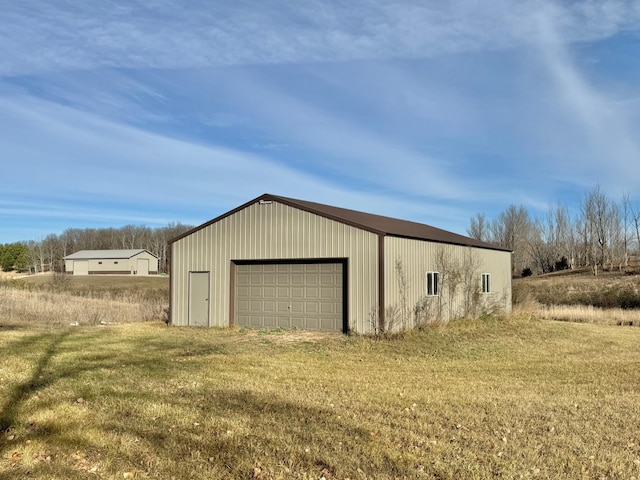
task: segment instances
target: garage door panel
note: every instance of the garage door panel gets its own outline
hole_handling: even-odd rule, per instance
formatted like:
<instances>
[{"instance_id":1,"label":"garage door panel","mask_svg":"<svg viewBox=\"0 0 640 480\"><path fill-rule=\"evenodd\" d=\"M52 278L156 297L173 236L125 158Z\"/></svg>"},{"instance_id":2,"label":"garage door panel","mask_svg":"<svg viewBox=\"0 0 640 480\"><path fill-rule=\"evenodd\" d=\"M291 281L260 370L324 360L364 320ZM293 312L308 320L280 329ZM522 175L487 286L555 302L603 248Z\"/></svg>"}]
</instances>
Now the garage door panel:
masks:
<instances>
[{"instance_id":1,"label":"garage door panel","mask_svg":"<svg viewBox=\"0 0 640 480\"><path fill-rule=\"evenodd\" d=\"M289 287L278 287L277 290L277 297L280 298L290 298L290 291Z\"/></svg>"},{"instance_id":2,"label":"garage door panel","mask_svg":"<svg viewBox=\"0 0 640 480\"><path fill-rule=\"evenodd\" d=\"M254 298L258 298L262 296L262 287L258 287L252 286L250 287L249 288L250 292L250 296Z\"/></svg>"},{"instance_id":3,"label":"garage door panel","mask_svg":"<svg viewBox=\"0 0 640 480\"><path fill-rule=\"evenodd\" d=\"M237 289L238 295L239 295L243 297L248 297L250 294L249 287L245 286L238 286Z\"/></svg>"},{"instance_id":4,"label":"garage door panel","mask_svg":"<svg viewBox=\"0 0 640 480\"><path fill-rule=\"evenodd\" d=\"M331 287L324 287L320 289L320 298L323 299L333 299L337 298L336 291L336 289Z\"/></svg>"},{"instance_id":5,"label":"garage door panel","mask_svg":"<svg viewBox=\"0 0 640 480\"><path fill-rule=\"evenodd\" d=\"M295 301L293 301L289 304L291 313L303 313L305 308L305 302Z\"/></svg>"},{"instance_id":6,"label":"garage door panel","mask_svg":"<svg viewBox=\"0 0 640 480\"><path fill-rule=\"evenodd\" d=\"M250 309L249 311L253 313L260 312L262 311L262 301L260 300L253 300L251 301L250 302Z\"/></svg>"},{"instance_id":7,"label":"garage door panel","mask_svg":"<svg viewBox=\"0 0 640 480\"><path fill-rule=\"evenodd\" d=\"M278 313L282 313L287 314L290 310L290 306L289 302L283 302L279 301L278 303L277 301L277 309Z\"/></svg>"},{"instance_id":8,"label":"garage door panel","mask_svg":"<svg viewBox=\"0 0 640 480\"><path fill-rule=\"evenodd\" d=\"M320 304L320 312L324 314L331 314L336 313L336 305L332 303L326 303L324 302Z\"/></svg>"},{"instance_id":9,"label":"garage door panel","mask_svg":"<svg viewBox=\"0 0 640 480\"><path fill-rule=\"evenodd\" d=\"M254 328L258 328L262 326L263 318L262 316L255 316L253 315L249 317L249 326L253 327Z\"/></svg>"},{"instance_id":10,"label":"garage door panel","mask_svg":"<svg viewBox=\"0 0 640 480\"><path fill-rule=\"evenodd\" d=\"M235 303L236 315L234 320L236 324L256 328L291 328L311 330L343 331L343 264L337 263L291 263L238 265L236 270Z\"/></svg>"},{"instance_id":11,"label":"garage door panel","mask_svg":"<svg viewBox=\"0 0 640 480\"><path fill-rule=\"evenodd\" d=\"M336 283L336 279L334 275L332 274L321 274L320 277L320 283L323 285L333 285Z\"/></svg>"},{"instance_id":12,"label":"garage door panel","mask_svg":"<svg viewBox=\"0 0 640 480\"><path fill-rule=\"evenodd\" d=\"M237 311L242 313L250 311L249 310L249 304L250 302L246 300L239 300L237 306Z\"/></svg>"}]
</instances>

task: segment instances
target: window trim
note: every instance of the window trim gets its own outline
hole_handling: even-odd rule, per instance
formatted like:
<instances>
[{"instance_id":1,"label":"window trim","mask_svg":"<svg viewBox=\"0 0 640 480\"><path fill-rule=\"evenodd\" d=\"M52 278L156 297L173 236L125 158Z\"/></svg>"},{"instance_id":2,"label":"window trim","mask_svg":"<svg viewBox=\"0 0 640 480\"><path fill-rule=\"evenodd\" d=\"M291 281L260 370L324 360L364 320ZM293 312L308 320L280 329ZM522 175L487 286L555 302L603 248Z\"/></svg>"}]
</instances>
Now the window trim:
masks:
<instances>
[{"instance_id":1,"label":"window trim","mask_svg":"<svg viewBox=\"0 0 640 480\"><path fill-rule=\"evenodd\" d=\"M435 297L440 296L440 273L436 271L427 271L425 275L425 290L426 296Z\"/></svg>"},{"instance_id":2,"label":"window trim","mask_svg":"<svg viewBox=\"0 0 640 480\"><path fill-rule=\"evenodd\" d=\"M486 294L490 294L491 292L491 274L489 273L482 273L481 276L481 293Z\"/></svg>"}]
</instances>

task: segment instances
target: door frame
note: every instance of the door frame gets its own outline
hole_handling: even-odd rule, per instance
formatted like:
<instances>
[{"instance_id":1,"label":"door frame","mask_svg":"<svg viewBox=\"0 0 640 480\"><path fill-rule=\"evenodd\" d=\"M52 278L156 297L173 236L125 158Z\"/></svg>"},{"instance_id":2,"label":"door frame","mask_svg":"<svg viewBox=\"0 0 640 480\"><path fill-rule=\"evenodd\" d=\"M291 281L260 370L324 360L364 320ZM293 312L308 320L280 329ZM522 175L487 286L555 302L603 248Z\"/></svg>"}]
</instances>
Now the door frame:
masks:
<instances>
[{"instance_id":1,"label":"door frame","mask_svg":"<svg viewBox=\"0 0 640 480\"><path fill-rule=\"evenodd\" d=\"M320 258L286 259L231 260L230 265L230 288L229 297L230 301L229 308L229 326L235 326L235 301L236 279L236 269L237 265L247 265L266 264L270 265L287 264L317 264L338 263L342 264L342 288L343 292L342 305L342 333L349 334L348 300L349 296L348 281L348 258L339 257L337 258Z\"/></svg>"},{"instance_id":2,"label":"door frame","mask_svg":"<svg viewBox=\"0 0 640 480\"><path fill-rule=\"evenodd\" d=\"M211 271L188 271L188 302L187 307L188 311L187 316L187 326L209 326L210 322L210 307L211 285ZM192 296L193 292L192 283L194 278L193 274L199 275L206 274L207 278L206 285L207 283L207 298L205 299L206 303L206 321L204 325L196 324L192 323L192 314L194 313L192 310Z\"/></svg>"}]
</instances>

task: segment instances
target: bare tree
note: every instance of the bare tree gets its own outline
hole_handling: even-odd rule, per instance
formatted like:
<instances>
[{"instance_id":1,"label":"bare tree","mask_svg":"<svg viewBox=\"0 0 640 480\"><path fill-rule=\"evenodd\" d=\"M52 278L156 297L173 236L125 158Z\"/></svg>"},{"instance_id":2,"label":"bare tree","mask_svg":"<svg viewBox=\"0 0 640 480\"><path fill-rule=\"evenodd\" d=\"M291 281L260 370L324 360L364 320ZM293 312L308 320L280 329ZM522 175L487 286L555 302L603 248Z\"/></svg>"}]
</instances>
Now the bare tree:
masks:
<instances>
[{"instance_id":1,"label":"bare tree","mask_svg":"<svg viewBox=\"0 0 640 480\"><path fill-rule=\"evenodd\" d=\"M463 298L462 313L464 317L471 318L477 318L480 307L480 283L478 280L483 265L481 258L475 250L469 248L465 250L461 274L461 282Z\"/></svg>"},{"instance_id":2,"label":"bare tree","mask_svg":"<svg viewBox=\"0 0 640 480\"><path fill-rule=\"evenodd\" d=\"M597 275L598 267L603 268L607 261L613 261L612 256L615 251L614 242L619 240L620 217L617 205L608 199L606 195L601 191L600 186L596 186L586 194L580 206L581 214L579 225L584 254L585 264L593 267L593 272Z\"/></svg>"},{"instance_id":3,"label":"bare tree","mask_svg":"<svg viewBox=\"0 0 640 480\"><path fill-rule=\"evenodd\" d=\"M470 225L467 231L468 237L481 241L488 241L489 229L488 223L486 217L484 213L477 213L476 216L470 219Z\"/></svg>"},{"instance_id":4,"label":"bare tree","mask_svg":"<svg viewBox=\"0 0 640 480\"><path fill-rule=\"evenodd\" d=\"M516 273L527 267L531 260L529 249L532 230L532 222L528 212L522 205L518 207L511 205L491 222L490 228L493 240L497 244L513 251L512 262L512 272Z\"/></svg>"},{"instance_id":5,"label":"bare tree","mask_svg":"<svg viewBox=\"0 0 640 480\"><path fill-rule=\"evenodd\" d=\"M636 209L630 205L631 218L633 223L634 231L635 229L636 244L636 248L640 250L640 209Z\"/></svg>"}]
</instances>

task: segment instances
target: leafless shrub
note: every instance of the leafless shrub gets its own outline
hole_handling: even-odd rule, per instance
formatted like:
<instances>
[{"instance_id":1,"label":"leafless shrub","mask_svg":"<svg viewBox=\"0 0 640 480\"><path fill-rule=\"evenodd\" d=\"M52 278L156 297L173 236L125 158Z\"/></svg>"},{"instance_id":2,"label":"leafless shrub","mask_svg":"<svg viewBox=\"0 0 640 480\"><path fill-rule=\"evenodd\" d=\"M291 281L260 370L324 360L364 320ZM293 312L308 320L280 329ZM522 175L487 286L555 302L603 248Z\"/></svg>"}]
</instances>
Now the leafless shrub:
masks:
<instances>
[{"instance_id":1,"label":"leafless shrub","mask_svg":"<svg viewBox=\"0 0 640 480\"><path fill-rule=\"evenodd\" d=\"M431 325L446 323L438 314L439 309L438 306L437 297L423 296L419 300L414 307L414 317L416 328L420 328Z\"/></svg>"},{"instance_id":2,"label":"leafless shrub","mask_svg":"<svg viewBox=\"0 0 640 480\"><path fill-rule=\"evenodd\" d=\"M55 272L51 275L49 283L53 291L60 291L65 290L69 287L71 280L71 276L63 272Z\"/></svg>"}]
</instances>

